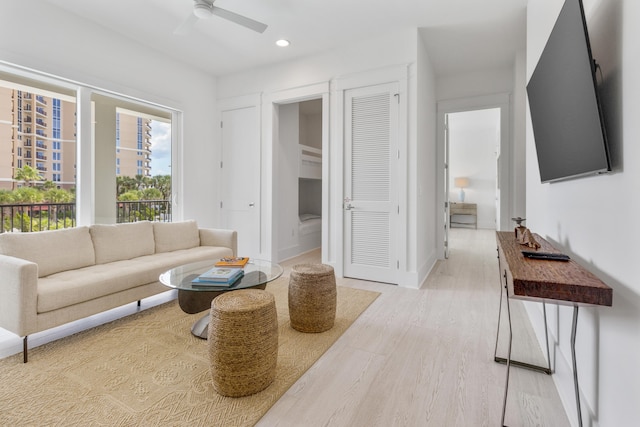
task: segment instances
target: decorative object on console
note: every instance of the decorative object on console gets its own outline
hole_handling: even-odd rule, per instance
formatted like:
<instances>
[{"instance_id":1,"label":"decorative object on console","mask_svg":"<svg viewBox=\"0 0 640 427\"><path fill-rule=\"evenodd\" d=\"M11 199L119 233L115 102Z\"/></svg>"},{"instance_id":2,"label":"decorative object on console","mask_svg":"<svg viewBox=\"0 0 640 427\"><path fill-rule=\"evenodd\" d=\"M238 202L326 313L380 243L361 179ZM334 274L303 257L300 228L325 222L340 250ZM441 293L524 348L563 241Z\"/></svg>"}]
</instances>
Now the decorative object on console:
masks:
<instances>
[{"instance_id":1,"label":"decorative object on console","mask_svg":"<svg viewBox=\"0 0 640 427\"><path fill-rule=\"evenodd\" d=\"M529 229L521 224L527 219L519 217L516 217L511 219L516 222L517 226L514 231L515 231L515 238L520 244L525 245L531 248L536 249L540 248L540 244L536 241L533 235Z\"/></svg>"},{"instance_id":2,"label":"decorative object on console","mask_svg":"<svg viewBox=\"0 0 640 427\"><path fill-rule=\"evenodd\" d=\"M464 177L456 177L458 178L454 178L454 186L458 188L460 188L459 196L459 200L460 202L464 202L465 195L464 188L468 188L470 183L468 178Z\"/></svg>"},{"instance_id":3,"label":"decorative object on console","mask_svg":"<svg viewBox=\"0 0 640 427\"><path fill-rule=\"evenodd\" d=\"M540 248L540 245L536 240L531 232L528 228L525 228L525 229L520 238L518 241L520 244L525 245L531 248L536 249Z\"/></svg>"},{"instance_id":4,"label":"decorative object on console","mask_svg":"<svg viewBox=\"0 0 640 427\"><path fill-rule=\"evenodd\" d=\"M526 229L527 228L521 224L527 219L519 217L512 218L512 220L516 222L516 227L514 231L515 233L516 240L520 240L521 239L523 234Z\"/></svg>"}]
</instances>

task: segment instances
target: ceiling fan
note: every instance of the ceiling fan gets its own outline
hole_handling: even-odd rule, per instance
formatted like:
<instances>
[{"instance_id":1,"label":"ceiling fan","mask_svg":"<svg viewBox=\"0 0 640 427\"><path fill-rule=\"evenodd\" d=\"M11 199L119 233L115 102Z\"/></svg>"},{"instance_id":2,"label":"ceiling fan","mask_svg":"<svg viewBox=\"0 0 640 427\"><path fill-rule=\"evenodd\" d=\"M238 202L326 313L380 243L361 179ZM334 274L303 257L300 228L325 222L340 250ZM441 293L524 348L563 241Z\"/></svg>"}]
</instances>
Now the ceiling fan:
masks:
<instances>
[{"instance_id":1,"label":"ceiling fan","mask_svg":"<svg viewBox=\"0 0 640 427\"><path fill-rule=\"evenodd\" d=\"M179 35L184 35L188 33L199 19L208 19L212 16L215 15L233 22L260 33L262 33L266 30L267 25L249 18L216 6L213 4L215 0L194 0L194 5L192 14L179 26L174 30L174 34Z\"/></svg>"}]
</instances>

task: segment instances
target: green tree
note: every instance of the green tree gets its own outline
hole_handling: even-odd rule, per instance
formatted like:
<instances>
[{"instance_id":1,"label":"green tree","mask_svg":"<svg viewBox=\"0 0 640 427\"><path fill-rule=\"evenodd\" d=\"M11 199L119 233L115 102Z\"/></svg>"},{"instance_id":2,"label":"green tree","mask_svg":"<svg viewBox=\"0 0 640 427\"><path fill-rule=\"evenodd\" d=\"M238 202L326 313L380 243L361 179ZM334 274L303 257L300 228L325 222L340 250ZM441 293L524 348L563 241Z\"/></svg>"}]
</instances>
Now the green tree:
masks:
<instances>
[{"instance_id":1,"label":"green tree","mask_svg":"<svg viewBox=\"0 0 640 427\"><path fill-rule=\"evenodd\" d=\"M151 182L150 178L140 174L136 174L138 175L135 175L134 179L137 185L137 190L142 190L150 186Z\"/></svg>"},{"instance_id":2,"label":"green tree","mask_svg":"<svg viewBox=\"0 0 640 427\"><path fill-rule=\"evenodd\" d=\"M49 180L45 180L42 186L42 188L46 190L50 190L56 188L57 186L54 182Z\"/></svg>"},{"instance_id":3,"label":"green tree","mask_svg":"<svg viewBox=\"0 0 640 427\"><path fill-rule=\"evenodd\" d=\"M47 190L44 194L44 199L51 203L68 203L74 201L74 195L65 190L61 189L54 189Z\"/></svg>"},{"instance_id":4,"label":"green tree","mask_svg":"<svg viewBox=\"0 0 640 427\"><path fill-rule=\"evenodd\" d=\"M136 190L131 190L133 191L128 191L119 196L119 200L122 201L135 201L140 200L141 194L140 192Z\"/></svg>"},{"instance_id":5,"label":"green tree","mask_svg":"<svg viewBox=\"0 0 640 427\"><path fill-rule=\"evenodd\" d=\"M171 200L171 175L158 175L153 177L152 178L152 186L157 189L161 192L163 196L163 200Z\"/></svg>"},{"instance_id":6,"label":"green tree","mask_svg":"<svg viewBox=\"0 0 640 427\"><path fill-rule=\"evenodd\" d=\"M163 195L161 191L156 188L147 188L141 191L142 194L141 199L144 200L163 200Z\"/></svg>"},{"instance_id":7,"label":"green tree","mask_svg":"<svg viewBox=\"0 0 640 427\"><path fill-rule=\"evenodd\" d=\"M129 191L136 190L138 189L138 185L135 179L131 177L127 176L117 176L116 179L117 193L117 197Z\"/></svg>"},{"instance_id":8,"label":"green tree","mask_svg":"<svg viewBox=\"0 0 640 427\"><path fill-rule=\"evenodd\" d=\"M14 178L18 181L23 181L30 187L32 187L34 182L41 181L44 179L40 174L38 170L26 164L25 166L16 170Z\"/></svg>"},{"instance_id":9,"label":"green tree","mask_svg":"<svg viewBox=\"0 0 640 427\"><path fill-rule=\"evenodd\" d=\"M13 192L9 190L0 190L0 204L10 204L14 203L14 199Z\"/></svg>"},{"instance_id":10,"label":"green tree","mask_svg":"<svg viewBox=\"0 0 640 427\"><path fill-rule=\"evenodd\" d=\"M28 187L22 187L13 191L14 203L38 203L42 201L44 197L42 192L36 188Z\"/></svg>"}]
</instances>

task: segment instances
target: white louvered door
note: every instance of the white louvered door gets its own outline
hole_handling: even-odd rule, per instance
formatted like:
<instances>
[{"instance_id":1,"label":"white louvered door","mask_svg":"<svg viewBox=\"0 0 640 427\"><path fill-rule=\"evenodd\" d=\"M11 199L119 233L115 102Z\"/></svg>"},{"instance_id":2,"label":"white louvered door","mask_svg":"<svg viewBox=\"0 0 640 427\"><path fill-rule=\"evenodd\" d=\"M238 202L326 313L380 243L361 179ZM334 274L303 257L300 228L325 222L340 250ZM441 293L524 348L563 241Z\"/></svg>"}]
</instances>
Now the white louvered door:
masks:
<instances>
[{"instance_id":1,"label":"white louvered door","mask_svg":"<svg viewBox=\"0 0 640 427\"><path fill-rule=\"evenodd\" d=\"M398 88L396 83L387 84L349 90L345 92L345 178L344 205L345 257L344 274L348 277L390 283L397 283L398 260L396 254L398 210L398 187L397 183L398 151Z\"/></svg>"}]
</instances>

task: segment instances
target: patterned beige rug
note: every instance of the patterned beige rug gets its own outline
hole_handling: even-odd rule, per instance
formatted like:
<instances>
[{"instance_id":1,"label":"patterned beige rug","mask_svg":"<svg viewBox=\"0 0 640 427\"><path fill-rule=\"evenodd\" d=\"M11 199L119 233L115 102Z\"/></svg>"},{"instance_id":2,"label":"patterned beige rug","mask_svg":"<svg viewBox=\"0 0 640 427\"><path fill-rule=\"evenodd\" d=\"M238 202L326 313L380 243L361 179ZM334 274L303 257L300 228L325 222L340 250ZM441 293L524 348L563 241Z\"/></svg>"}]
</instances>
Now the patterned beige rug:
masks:
<instances>
[{"instance_id":1,"label":"patterned beige rug","mask_svg":"<svg viewBox=\"0 0 640 427\"><path fill-rule=\"evenodd\" d=\"M377 297L379 293L338 287L338 303L335 327L321 334L304 334L290 328L287 301L287 278L281 278L266 287L275 295L279 322L279 349L276 379L266 390L254 395L241 398L229 398L218 395L212 387L207 356L207 342L190 335L190 326L203 314L189 315L182 312L175 301L170 302L30 350L28 363L23 365L21 353L0 361L0 425L22 426L29 425L47 426L96 425L123 426L143 425L170 426L253 426L282 395L340 336Z\"/></svg>"}]
</instances>

